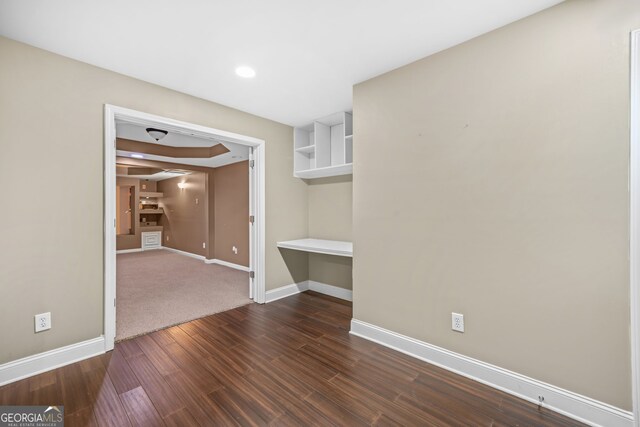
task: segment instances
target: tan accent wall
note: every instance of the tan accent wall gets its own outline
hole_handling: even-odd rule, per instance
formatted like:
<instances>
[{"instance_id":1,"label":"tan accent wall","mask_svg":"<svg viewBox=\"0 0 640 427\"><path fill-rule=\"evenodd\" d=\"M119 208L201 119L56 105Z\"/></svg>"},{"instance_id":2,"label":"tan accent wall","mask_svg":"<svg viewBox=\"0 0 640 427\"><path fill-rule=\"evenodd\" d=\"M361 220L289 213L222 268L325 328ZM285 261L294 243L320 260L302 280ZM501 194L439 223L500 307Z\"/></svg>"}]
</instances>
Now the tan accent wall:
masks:
<instances>
[{"instance_id":1,"label":"tan accent wall","mask_svg":"<svg viewBox=\"0 0 640 427\"><path fill-rule=\"evenodd\" d=\"M164 214L160 216L159 225L163 226L163 246L172 248L198 255L207 256L207 247L209 243L207 239L208 230L207 193L207 177L205 173L197 172L188 175L164 180L157 182L157 190L163 193L163 197L158 199L160 207L164 208ZM180 182L185 188L181 189L177 186ZM145 215L141 212L141 216Z\"/></svg>"},{"instance_id":2,"label":"tan accent wall","mask_svg":"<svg viewBox=\"0 0 640 427\"><path fill-rule=\"evenodd\" d=\"M204 185L203 192L198 191L200 203L204 203L204 219L199 218L196 222L186 221L179 229L173 228L175 240L172 244L172 238L168 228L164 229L163 244L173 248L202 255L209 259L218 259L249 267L249 230L248 226L249 206L249 181L248 160L217 168L200 167L176 163L171 163L140 159L119 158L119 163L154 168L176 168L196 171L200 171L204 182L197 185L199 190ZM167 187L166 180L156 182L158 191L166 187L173 191L182 178L173 178L174 182ZM148 185L149 191L155 191L156 181L141 181L141 185ZM160 225L170 228L172 222L167 214ZM202 241L206 242L206 249L198 253L187 249L202 248ZM233 254L232 246L238 247L238 254ZM179 212L185 212L185 206L181 205ZM201 226L204 220L205 227Z\"/></svg>"},{"instance_id":3,"label":"tan accent wall","mask_svg":"<svg viewBox=\"0 0 640 427\"><path fill-rule=\"evenodd\" d=\"M352 204L353 200L352 181L352 175L327 178L308 180L309 216L309 236L316 238L334 240L352 241ZM352 258L315 254L309 254L309 279L315 281L347 289L352 289Z\"/></svg>"},{"instance_id":4,"label":"tan accent wall","mask_svg":"<svg viewBox=\"0 0 640 427\"><path fill-rule=\"evenodd\" d=\"M291 127L73 60L0 37L0 139L3 145L3 154L0 158L0 179L5 182L16 182L16 176L20 176L19 185L7 186L2 196L6 206L19 207L33 205L31 188L41 188L43 180L64 183L60 191L42 192L37 199L41 206L64 206L66 209L50 209L44 222L40 210L17 209L0 209L0 233L4 241L13 243L0 259L0 291L3 301L12 301L0 310L0 324L13 326L0 330L0 342L12 345L0 345L0 364L9 361L100 336L103 332L103 229L103 129L104 103L111 104L264 139L266 143L266 285L270 289L293 283L295 277L308 275L307 257L286 263L276 247L276 241L302 237L308 232L307 189L303 181L293 178L292 135ZM51 310L53 329L34 335L33 315ZM24 174L17 159L27 159L37 174ZM72 163L74 168L62 167Z\"/></svg>"},{"instance_id":5,"label":"tan accent wall","mask_svg":"<svg viewBox=\"0 0 640 427\"><path fill-rule=\"evenodd\" d=\"M354 240L356 255L354 266L354 314L356 318L611 404L626 410L631 410L628 231L629 215L628 171L629 155L629 32L640 27L640 5L634 0L571 0L468 42L357 85L354 89ZM465 314L465 334L451 331L451 311Z\"/></svg>"},{"instance_id":6,"label":"tan accent wall","mask_svg":"<svg viewBox=\"0 0 640 427\"><path fill-rule=\"evenodd\" d=\"M145 180L140 180L140 191L143 192L156 192L157 190L157 181Z\"/></svg>"},{"instance_id":7,"label":"tan accent wall","mask_svg":"<svg viewBox=\"0 0 640 427\"><path fill-rule=\"evenodd\" d=\"M221 260L244 266L249 266L249 161L244 161L214 169L215 207L215 258ZM234 245L238 250L237 255L231 250Z\"/></svg>"},{"instance_id":8,"label":"tan accent wall","mask_svg":"<svg viewBox=\"0 0 640 427\"><path fill-rule=\"evenodd\" d=\"M117 185L130 186L134 187L134 196L133 198L135 202L133 207L132 218L131 216L134 234L124 235L116 235L116 250L125 250L141 248L141 236L139 226L139 204L138 204L140 188L140 179L131 178L117 177L116 182Z\"/></svg>"}]
</instances>

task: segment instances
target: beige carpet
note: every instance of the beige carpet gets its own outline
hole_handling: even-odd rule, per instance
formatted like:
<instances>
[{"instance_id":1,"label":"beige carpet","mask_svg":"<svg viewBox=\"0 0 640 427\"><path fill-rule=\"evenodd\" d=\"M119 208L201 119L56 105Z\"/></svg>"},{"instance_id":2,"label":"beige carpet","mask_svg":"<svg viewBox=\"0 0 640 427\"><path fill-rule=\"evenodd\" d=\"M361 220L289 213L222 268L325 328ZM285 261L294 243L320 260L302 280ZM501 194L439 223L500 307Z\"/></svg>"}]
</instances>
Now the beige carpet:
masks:
<instances>
[{"instance_id":1,"label":"beige carpet","mask_svg":"<svg viewBox=\"0 0 640 427\"><path fill-rule=\"evenodd\" d=\"M143 252L117 255L116 340L121 340L237 307L252 302L249 298L249 274L245 272L214 264L206 264L202 261L165 250L152 250Z\"/></svg>"}]
</instances>

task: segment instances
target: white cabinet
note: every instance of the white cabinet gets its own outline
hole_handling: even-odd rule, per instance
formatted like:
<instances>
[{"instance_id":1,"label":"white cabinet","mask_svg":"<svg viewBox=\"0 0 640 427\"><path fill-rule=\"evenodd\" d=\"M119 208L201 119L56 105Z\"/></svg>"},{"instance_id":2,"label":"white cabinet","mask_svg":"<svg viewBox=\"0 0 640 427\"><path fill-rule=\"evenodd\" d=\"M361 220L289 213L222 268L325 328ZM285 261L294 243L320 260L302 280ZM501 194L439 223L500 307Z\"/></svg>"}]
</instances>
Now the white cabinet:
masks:
<instances>
[{"instance_id":1,"label":"white cabinet","mask_svg":"<svg viewBox=\"0 0 640 427\"><path fill-rule=\"evenodd\" d=\"M162 246L162 231L154 231L152 232L141 232L142 244L142 250L157 249Z\"/></svg>"},{"instance_id":2,"label":"white cabinet","mask_svg":"<svg viewBox=\"0 0 640 427\"><path fill-rule=\"evenodd\" d=\"M315 178L351 174L353 158L352 114L347 112L340 112L317 120L306 126L294 128L294 177L303 178Z\"/></svg>"}]
</instances>

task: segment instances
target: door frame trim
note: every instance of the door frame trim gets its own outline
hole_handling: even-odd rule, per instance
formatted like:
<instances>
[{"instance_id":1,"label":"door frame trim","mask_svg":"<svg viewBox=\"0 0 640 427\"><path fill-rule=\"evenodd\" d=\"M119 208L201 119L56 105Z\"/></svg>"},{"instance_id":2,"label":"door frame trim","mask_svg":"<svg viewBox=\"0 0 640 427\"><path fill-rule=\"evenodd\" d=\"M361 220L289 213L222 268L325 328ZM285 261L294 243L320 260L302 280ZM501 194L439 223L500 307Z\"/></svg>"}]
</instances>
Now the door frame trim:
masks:
<instances>
[{"instance_id":1,"label":"door frame trim","mask_svg":"<svg viewBox=\"0 0 640 427\"><path fill-rule=\"evenodd\" d=\"M636 30L631 33L630 72L630 140L629 188L630 206L629 228L630 236L629 242L630 278L630 312L631 334L632 395L633 405L634 425L638 426L640 419L640 289L640 30Z\"/></svg>"},{"instance_id":2,"label":"door frame trim","mask_svg":"<svg viewBox=\"0 0 640 427\"><path fill-rule=\"evenodd\" d=\"M116 312L115 308L116 286L116 233L115 229L116 211L115 191L116 183L116 120L129 123L154 126L165 129L186 130L201 136L214 137L215 139L252 147L254 166L250 187L250 215L254 215L255 221L250 228L250 269L256 273L252 285L255 291L254 302L265 303L265 154L265 141L261 139L164 117L108 104L105 104L104 109L104 324L105 352L114 349L116 326Z\"/></svg>"}]
</instances>

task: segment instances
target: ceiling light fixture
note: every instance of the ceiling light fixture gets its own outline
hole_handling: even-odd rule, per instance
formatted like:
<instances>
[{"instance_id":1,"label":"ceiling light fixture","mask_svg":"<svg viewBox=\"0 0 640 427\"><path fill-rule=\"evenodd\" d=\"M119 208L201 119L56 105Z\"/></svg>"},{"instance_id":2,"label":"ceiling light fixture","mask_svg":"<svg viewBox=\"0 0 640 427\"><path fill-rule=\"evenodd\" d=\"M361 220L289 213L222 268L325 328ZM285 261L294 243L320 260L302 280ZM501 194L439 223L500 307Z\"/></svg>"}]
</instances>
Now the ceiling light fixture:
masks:
<instances>
[{"instance_id":1,"label":"ceiling light fixture","mask_svg":"<svg viewBox=\"0 0 640 427\"><path fill-rule=\"evenodd\" d=\"M165 137L168 133L167 131L153 128L146 128L146 132L153 138L157 141Z\"/></svg>"},{"instance_id":2,"label":"ceiling light fixture","mask_svg":"<svg viewBox=\"0 0 640 427\"><path fill-rule=\"evenodd\" d=\"M251 78L255 77L256 73L254 69L250 67L246 66L238 66L235 71L238 76L245 78Z\"/></svg>"},{"instance_id":3,"label":"ceiling light fixture","mask_svg":"<svg viewBox=\"0 0 640 427\"><path fill-rule=\"evenodd\" d=\"M130 156L133 158L142 159L145 157L141 154L131 154Z\"/></svg>"}]
</instances>

